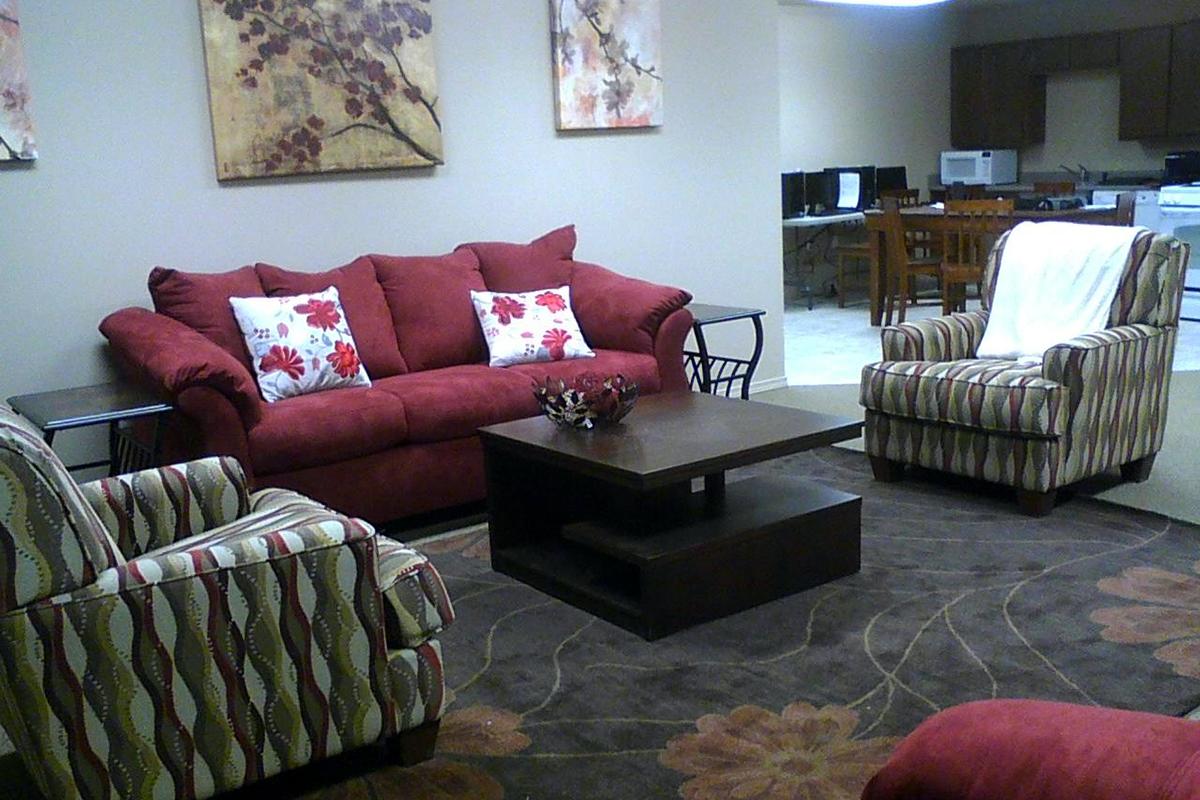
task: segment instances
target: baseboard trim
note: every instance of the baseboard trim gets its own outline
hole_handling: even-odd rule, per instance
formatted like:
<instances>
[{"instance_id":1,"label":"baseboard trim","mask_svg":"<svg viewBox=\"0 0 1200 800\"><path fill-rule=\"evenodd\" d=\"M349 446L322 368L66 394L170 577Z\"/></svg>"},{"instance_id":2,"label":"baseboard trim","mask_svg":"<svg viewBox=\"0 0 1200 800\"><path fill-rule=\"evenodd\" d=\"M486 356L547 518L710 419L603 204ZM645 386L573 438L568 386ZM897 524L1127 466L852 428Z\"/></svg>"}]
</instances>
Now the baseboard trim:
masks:
<instances>
[{"instance_id":1,"label":"baseboard trim","mask_svg":"<svg viewBox=\"0 0 1200 800\"><path fill-rule=\"evenodd\" d=\"M752 395L768 391L785 388L789 385L786 376L782 376L758 381L751 382L750 392Z\"/></svg>"}]
</instances>

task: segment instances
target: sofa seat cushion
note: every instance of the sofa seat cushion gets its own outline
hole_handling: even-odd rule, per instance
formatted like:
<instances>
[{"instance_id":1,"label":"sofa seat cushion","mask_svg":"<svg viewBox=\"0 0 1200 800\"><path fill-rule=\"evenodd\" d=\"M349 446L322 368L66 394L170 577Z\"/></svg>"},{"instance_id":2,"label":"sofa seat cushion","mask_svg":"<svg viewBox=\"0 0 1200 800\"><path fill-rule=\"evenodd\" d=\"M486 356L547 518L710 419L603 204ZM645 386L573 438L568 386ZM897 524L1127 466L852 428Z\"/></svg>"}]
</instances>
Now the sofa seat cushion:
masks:
<instances>
[{"instance_id":1,"label":"sofa seat cushion","mask_svg":"<svg viewBox=\"0 0 1200 800\"><path fill-rule=\"evenodd\" d=\"M380 535L376 540L379 554L379 585L385 601L385 636L390 649L417 647L441 631L454 620L454 611L449 594L439 573L424 555L405 545Z\"/></svg>"},{"instance_id":2,"label":"sofa seat cushion","mask_svg":"<svg viewBox=\"0 0 1200 800\"><path fill-rule=\"evenodd\" d=\"M409 439L414 442L434 442L473 436L479 427L536 415L539 409L533 394L533 379L509 369L492 368L485 365L463 365L386 378L376 382L375 389L393 394L401 400L405 408Z\"/></svg>"},{"instance_id":3,"label":"sofa seat cushion","mask_svg":"<svg viewBox=\"0 0 1200 800\"><path fill-rule=\"evenodd\" d=\"M657 359L652 355L610 350L596 349L594 358L517 365L505 369L510 372L523 374L540 384L548 378L570 381L581 374L590 372L605 376L619 374L637 383L641 394L650 394L659 392L662 386Z\"/></svg>"},{"instance_id":4,"label":"sofa seat cushion","mask_svg":"<svg viewBox=\"0 0 1200 800\"><path fill-rule=\"evenodd\" d=\"M867 409L895 416L959 425L982 430L1030 436L1057 437L1065 433L1067 425L1066 387L1042 376L1041 366L1003 360L967 359L947 362L915 361L894 361L869 364L863 368L860 402Z\"/></svg>"},{"instance_id":5,"label":"sofa seat cushion","mask_svg":"<svg viewBox=\"0 0 1200 800\"><path fill-rule=\"evenodd\" d=\"M266 475L332 463L385 450L407 441L408 431L404 406L395 395L370 387L352 387L289 398L264 407L261 420L248 431L250 456L255 474Z\"/></svg>"},{"instance_id":6,"label":"sofa seat cushion","mask_svg":"<svg viewBox=\"0 0 1200 800\"><path fill-rule=\"evenodd\" d=\"M377 280L374 265L367 257L363 256L343 266L322 272L304 272L284 269L263 263L255 264L255 270L265 291L271 297L307 294L323 291L331 286L337 288L340 300L363 363L372 379L405 373L408 369L397 345L395 329L383 289Z\"/></svg>"}]
</instances>

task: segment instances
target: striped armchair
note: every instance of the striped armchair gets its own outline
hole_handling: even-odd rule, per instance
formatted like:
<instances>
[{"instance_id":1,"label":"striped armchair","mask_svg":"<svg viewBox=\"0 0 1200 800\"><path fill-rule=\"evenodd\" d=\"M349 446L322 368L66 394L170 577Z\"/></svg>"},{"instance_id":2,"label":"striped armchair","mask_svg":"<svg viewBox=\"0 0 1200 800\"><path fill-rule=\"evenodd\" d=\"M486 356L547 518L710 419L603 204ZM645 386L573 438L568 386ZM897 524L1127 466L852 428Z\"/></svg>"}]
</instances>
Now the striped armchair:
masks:
<instances>
[{"instance_id":1,"label":"striped armchair","mask_svg":"<svg viewBox=\"0 0 1200 800\"><path fill-rule=\"evenodd\" d=\"M218 457L77 485L38 434L8 409L0 411L0 721L46 798L204 798L342 751L386 740L401 761L418 761L431 755L445 690L437 634L454 616L440 576L422 555L296 493L274 488L250 494L237 461Z\"/></svg>"},{"instance_id":2,"label":"striped armchair","mask_svg":"<svg viewBox=\"0 0 1200 800\"><path fill-rule=\"evenodd\" d=\"M976 359L1008 234L1001 237L989 257L982 289L982 310L886 327L882 332L883 361L863 367L859 401L866 410L865 446L877 480L899 480L905 465L915 465L1015 487L1020 508L1031 516L1050 513L1058 488L1119 466L1125 480L1146 480L1162 443L1188 247L1173 237L1146 232L1136 237L1111 310L1108 328L1050 347L1041 365L1026 365L1011 361Z\"/></svg>"}]
</instances>

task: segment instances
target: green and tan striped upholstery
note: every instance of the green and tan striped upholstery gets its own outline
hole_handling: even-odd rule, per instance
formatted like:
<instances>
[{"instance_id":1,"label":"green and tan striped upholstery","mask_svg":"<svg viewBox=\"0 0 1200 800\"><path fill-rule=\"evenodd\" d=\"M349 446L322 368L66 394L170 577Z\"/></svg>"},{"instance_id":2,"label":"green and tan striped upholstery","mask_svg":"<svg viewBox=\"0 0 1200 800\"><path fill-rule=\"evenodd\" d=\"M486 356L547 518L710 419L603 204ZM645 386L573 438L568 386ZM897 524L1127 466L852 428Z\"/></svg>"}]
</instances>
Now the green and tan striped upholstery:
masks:
<instances>
[{"instance_id":1,"label":"green and tan striped upholstery","mask_svg":"<svg viewBox=\"0 0 1200 800\"><path fill-rule=\"evenodd\" d=\"M983 335L1008 235L1002 236L991 253L983 280L983 310L886 327L881 336L884 361L864 367L859 397L866 417L865 445L869 455L1042 492L1154 455L1161 448L1188 247L1173 237L1146 232L1136 236L1110 312L1109 327L1049 348L1040 366L974 358Z\"/></svg>"},{"instance_id":2,"label":"green and tan striped upholstery","mask_svg":"<svg viewBox=\"0 0 1200 800\"><path fill-rule=\"evenodd\" d=\"M0 540L9 605L0 616L0 721L46 798L205 798L323 757L350 750L440 718L445 690L438 633L454 616L442 579L422 555L294 492L270 489L249 495L238 464L218 457L75 486L54 456L12 413L0 411L4 458L0 458Z\"/></svg>"}]
</instances>

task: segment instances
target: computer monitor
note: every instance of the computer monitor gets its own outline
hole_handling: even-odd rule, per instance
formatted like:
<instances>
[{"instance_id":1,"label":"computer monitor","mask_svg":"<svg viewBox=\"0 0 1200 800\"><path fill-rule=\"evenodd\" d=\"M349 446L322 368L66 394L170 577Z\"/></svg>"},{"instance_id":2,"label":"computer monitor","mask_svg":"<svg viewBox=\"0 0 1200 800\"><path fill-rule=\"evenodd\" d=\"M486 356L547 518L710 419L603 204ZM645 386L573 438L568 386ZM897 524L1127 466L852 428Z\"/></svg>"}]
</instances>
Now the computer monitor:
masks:
<instances>
[{"instance_id":1,"label":"computer monitor","mask_svg":"<svg viewBox=\"0 0 1200 800\"><path fill-rule=\"evenodd\" d=\"M876 171L876 188L879 195L886 191L902 191L908 189L906 166L892 166L890 167L879 167Z\"/></svg>"},{"instance_id":2,"label":"computer monitor","mask_svg":"<svg viewBox=\"0 0 1200 800\"><path fill-rule=\"evenodd\" d=\"M847 211L855 211L864 209L873 205L876 198L876 168L871 166L826 168L825 172L829 177L832 203L829 207Z\"/></svg>"},{"instance_id":3,"label":"computer monitor","mask_svg":"<svg viewBox=\"0 0 1200 800\"><path fill-rule=\"evenodd\" d=\"M794 171L781 174L782 208L782 215L784 219L801 216L806 213L805 196L805 172Z\"/></svg>"},{"instance_id":4,"label":"computer monitor","mask_svg":"<svg viewBox=\"0 0 1200 800\"><path fill-rule=\"evenodd\" d=\"M832 180L833 176L823 171L805 173L805 199L809 214L824 210L831 210L836 197L833 190L836 184Z\"/></svg>"}]
</instances>

